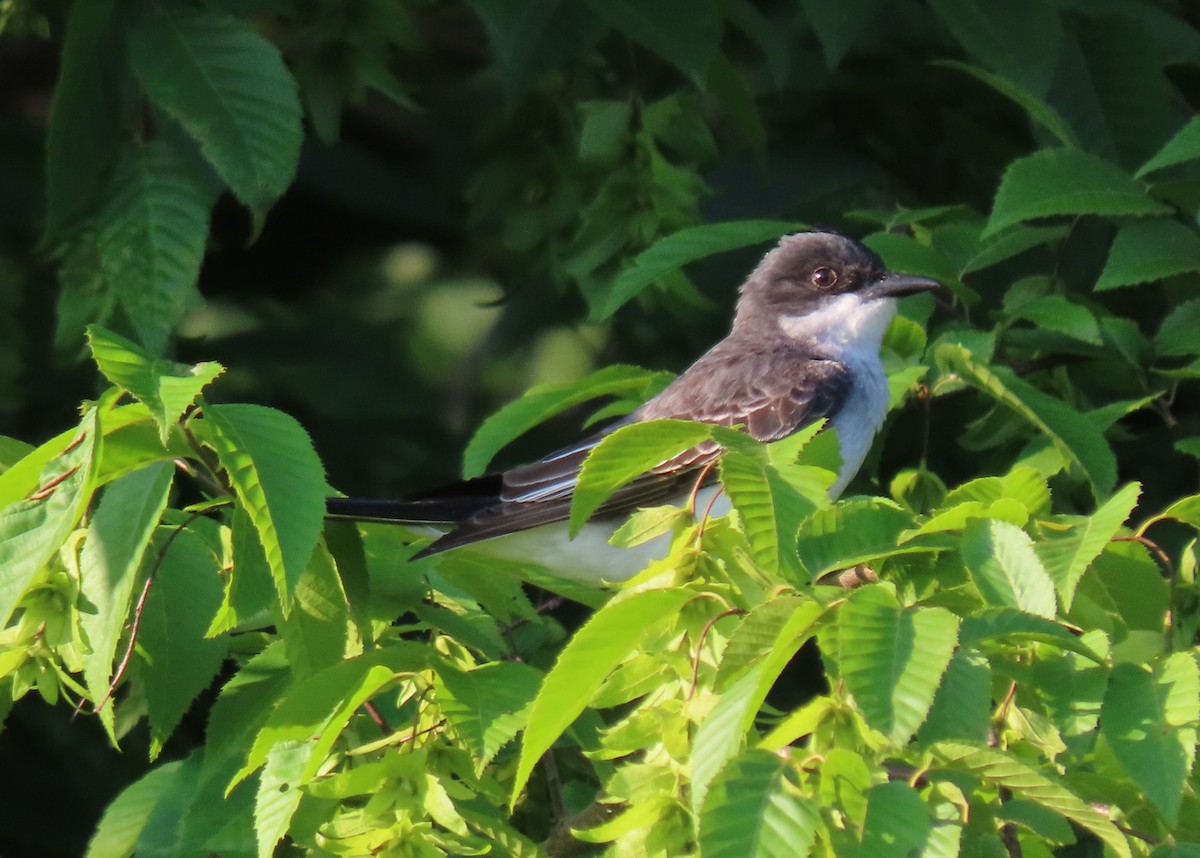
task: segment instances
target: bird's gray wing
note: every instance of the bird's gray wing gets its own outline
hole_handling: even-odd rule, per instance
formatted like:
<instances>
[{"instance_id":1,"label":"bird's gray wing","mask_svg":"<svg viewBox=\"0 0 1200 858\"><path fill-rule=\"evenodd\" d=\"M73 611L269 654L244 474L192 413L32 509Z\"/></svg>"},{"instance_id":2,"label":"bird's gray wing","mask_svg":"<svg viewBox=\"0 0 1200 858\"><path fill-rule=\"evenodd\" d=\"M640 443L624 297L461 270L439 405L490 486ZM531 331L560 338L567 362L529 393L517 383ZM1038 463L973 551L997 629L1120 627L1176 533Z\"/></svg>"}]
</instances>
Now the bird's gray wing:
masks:
<instances>
[{"instance_id":1,"label":"bird's gray wing","mask_svg":"<svg viewBox=\"0 0 1200 858\"><path fill-rule=\"evenodd\" d=\"M756 440L767 442L780 439L817 420L834 416L850 390L851 376L844 365L795 350L772 348L767 343L758 348L734 347L726 340L699 360L657 396L617 424L531 464L505 472L499 502L473 513L423 552L433 553L513 532L567 519L577 478L585 458L605 436L619 426L652 419L681 418L727 426L741 425ZM637 508L667 503L694 487L704 468L716 459L720 451L716 443L706 442L678 454L619 489L595 513L594 518L625 516Z\"/></svg>"}]
</instances>

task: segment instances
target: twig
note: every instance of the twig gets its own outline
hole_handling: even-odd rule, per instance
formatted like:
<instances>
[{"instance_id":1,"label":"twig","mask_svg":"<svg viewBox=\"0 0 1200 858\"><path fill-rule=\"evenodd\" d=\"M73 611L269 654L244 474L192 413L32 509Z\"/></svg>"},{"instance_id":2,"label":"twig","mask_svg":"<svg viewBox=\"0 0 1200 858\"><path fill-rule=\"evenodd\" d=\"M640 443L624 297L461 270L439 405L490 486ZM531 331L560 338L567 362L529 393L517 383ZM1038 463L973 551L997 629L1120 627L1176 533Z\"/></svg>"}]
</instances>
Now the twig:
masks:
<instances>
[{"instance_id":1,"label":"twig","mask_svg":"<svg viewBox=\"0 0 1200 858\"><path fill-rule=\"evenodd\" d=\"M698 684L698 674L702 648L707 635L716 622L726 617L746 613L745 609L735 608L718 614L709 619L702 629L697 642L693 659L691 683L687 697L689 701L692 697Z\"/></svg>"},{"instance_id":2,"label":"twig","mask_svg":"<svg viewBox=\"0 0 1200 858\"><path fill-rule=\"evenodd\" d=\"M385 735L390 735L394 732L386 720L371 701L367 700L362 704L362 708L371 718Z\"/></svg>"}]
</instances>

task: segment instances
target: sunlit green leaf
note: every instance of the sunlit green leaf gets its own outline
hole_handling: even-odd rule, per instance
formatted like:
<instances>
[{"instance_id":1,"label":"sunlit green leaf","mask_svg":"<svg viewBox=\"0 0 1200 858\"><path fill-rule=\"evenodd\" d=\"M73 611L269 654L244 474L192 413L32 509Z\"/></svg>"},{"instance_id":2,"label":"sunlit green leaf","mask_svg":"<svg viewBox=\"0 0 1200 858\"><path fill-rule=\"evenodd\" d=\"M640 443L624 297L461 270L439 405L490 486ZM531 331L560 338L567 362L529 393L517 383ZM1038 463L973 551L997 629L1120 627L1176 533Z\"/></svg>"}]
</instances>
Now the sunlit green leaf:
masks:
<instances>
[{"instance_id":1,"label":"sunlit green leaf","mask_svg":"<svg viewBox=\"0 0 1200 858\"><path fill-rule=\"evenodd\" d=\"M749 750L729 761L710 786L699 821L699 845L705 858L741 858L745 856L796 856L800 858L809 855L821 824L819 808L810 800L800 795L789 779L790 762L764 750Z\"/></svg>"},{"instance_id":2,"label":"sunlit green leaf","mask_svg":"<svg viewBox=\"0 0 1200 858\"><path fill-rule=\"evenodd\" d=\"M1045 538L1035 543L1035 548L1054 584L1065 611L1070 610L1075 588L1086 570L1129 517L1141 492L1140 483L1128 484L1101 506L1090 516L1073 518L1068 532L1048 531Z\"/></svg>"},{"instance_id":3,"label":"sunlit green leaf","mask_svg":"<svg viewBox=\"0 0 1200 858\"><path fill-rule=\"evenodd\" d=\"M1055 617L1056 605L1053 582L1043 567L1030 538L1023 530L1006 522L994 520L976 520L967 524L961 543L962 556L973 581L988 604L999 607L1014 607L1032 614L1050 618Z\"/></svg>"},{"instance_id":4,"label":"sunlit green leaf","mask_svg":"<svg viewBox=\"0 0 1200 858\"><path fill-rule=\"evenodd\" d=\"M297 678L308 676L361 650L361 642L354 640L346 597L331 556L325 546L317 546L295 588L292 608L285 617L278 617L276 626L287 647L289 662ZM235 574L251 573L250 569L235 570Z\"/></svg>"},{"instance_id":5,"label":"sunlit green leaf","mask_svg":"<svg viewBox=\"0 0 1200 858\"><path fill-rule=\"evenodd\" d=\"M277 744L268 755L258 788L254 814L259 858L270 858L276 845L285 834L303 795L299 782L307 757L307 748L305 744L292 740Z\"/></svg>"},{"instance_id":6,"label":"sunlit green leaf","mask_svg":"<svg viewBox=\"0 0 1200 858\"><path fill-rule=\"evenodd\" d=\"M938 688L926 720L921 726L918 735L920 742L926 744L947 739L956 739L978 743L986 742L990 725L991 709L991 670L987 659L976 651L962 648L955 651Z\"/></svg>"},{"instance_id":7,"label":"sunlit green leaf","mask_svg":"<svg viewBox=\"0 0 1200 858\"><path fill-rule=\"evenodd\" d=\"M531 704L541 684L541 673L526 665L509 662L495 662L465 672L447 665L438 665L436 684L438 707L455 733L473 752L476 772L481 772L500 749L524 727Z\"/></svg>"},{"instance_id":8,"label":"sunlit green leaf","mask_svg":"<svg viewBox=\"0 0 1200 858\"><path fill-rule=\"evenodd\" d=\"M1200 158L1200 117L1193 117L1151 158L1137 170L1138 177L1153 171Z\"/></svg>"},{"instance_id":9,"label":"sunlit green leaf","mask_svg":"<svg viewBox=\"0 0 1200 858\"><path fill-rule=\"evenodd\" d=\"M141 831L161 796L169 792L167 784L181 774L181 761L173 761L159 765L125 788L110 802L89 842L85 858L126 858L134 854Z\"/></svg>"},{"instance_id":10,"label":"sunlit green leaf","mask_svg":"<svg viewBox=\"0 0 1200 858\"><path fill-rule=\"evenodd\" d=\"M893 594L883 586L867 586L853 592L837 614L837 651L842 677L867 721L897 744L904 744L926 718L942 676L950 661L958 636L958 618L943 608L901 607Z\"/></svg>"},{"instance_id":11,"label":"sunlit green leaf","mask_svg":"<svg viewBox=\"0 0 1200 858\"><path fill-rule=\"evenodd\" d=\"M930 824L927 808L916 790L902 781L876 785L868 792L866 816L862 834L861 855L879 856L879 858L905 858L915 852L920 852L928 837Z\"/></svg>"},{"instance_id":12,"label":"sunlit green leaf","mask_svg":"<svg viewBox=\"0 0 1200 858\"><path fill-rule=\"evenodd\" d=\"M815 511L800 527L797 546L801 562L814 578L831 571L852 566L898 552L897 545L900 534L912 524L912 515L894 503L881 498L843 500L832 507ZM922 551L927 549L909 547L903 551Z\"/></svg>"}]
</instances>

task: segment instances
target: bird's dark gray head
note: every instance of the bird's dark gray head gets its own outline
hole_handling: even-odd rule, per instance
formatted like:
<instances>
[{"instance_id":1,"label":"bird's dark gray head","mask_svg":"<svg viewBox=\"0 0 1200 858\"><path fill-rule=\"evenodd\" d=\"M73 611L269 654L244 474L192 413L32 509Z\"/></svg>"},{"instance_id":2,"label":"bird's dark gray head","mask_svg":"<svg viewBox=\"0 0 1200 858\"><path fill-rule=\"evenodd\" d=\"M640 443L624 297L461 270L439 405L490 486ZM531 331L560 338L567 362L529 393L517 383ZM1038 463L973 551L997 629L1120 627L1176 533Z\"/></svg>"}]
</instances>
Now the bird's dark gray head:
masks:
<instances>
[{"instance_id":1,"label":"bird's dark gray head","mask_svg":"<svg viewBox=\"0 0 1200 858\"><path fill-rule=\"evenodd\" d=\"M855 240L834 232L807 232L784 236L775 248L766 254L742 286L735 321L735 330L755 319L766 319L773 322L785 318L800 318L826 308L863 306L880 302L890 307L894 302L885 300L937 287L935 282L924 278L887 272L881 257Z\"/></svg>"}]
</instances>

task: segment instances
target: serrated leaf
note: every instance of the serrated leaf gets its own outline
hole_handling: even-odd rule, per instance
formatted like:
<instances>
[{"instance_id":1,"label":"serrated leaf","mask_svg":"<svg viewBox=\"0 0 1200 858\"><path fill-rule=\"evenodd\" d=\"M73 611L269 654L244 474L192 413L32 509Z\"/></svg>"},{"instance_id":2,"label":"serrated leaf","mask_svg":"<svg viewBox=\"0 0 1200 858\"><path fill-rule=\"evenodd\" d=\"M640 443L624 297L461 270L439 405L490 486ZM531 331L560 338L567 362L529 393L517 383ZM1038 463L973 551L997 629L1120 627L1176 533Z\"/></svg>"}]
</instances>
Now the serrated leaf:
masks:
<instances>
[{"instance_id":1,"label":"serrated leaf","mask_svg":"<svg viewBox=\"0 0 1200 858\"><path fill-rule=\"evenodd\" d=\"M948 764L976 774L994 785L1010 789L1015 797L1028 799L1071 820L1094 834L1116 854L1122 858L1133 858L1128 842L1113 823L1101 812L1075 795L1066 788L1028 765L997 749L970 746L955 742L942 742L931 749L935 757Z\"/></svg>"},{"instance_id":2,"label":"serrated leaf","mask_svg":"<svg viewBox=\"0 0 1200 858\"><path fill-rule=\"evenodd\" d=\"M1171 218L1146 218L1126 222L1121 225L1110 248L1106 264L1094 288L1098 291L1156 281L1184 273L1200 270L1200 233Z\"/></svg>"},{"instance_id":3,"label":"serrated leaf","mask_svg":"<svg viewBox=\"0 0 1200 858\"><path fill-rule=\"evenodd\" d=\"M297 678L308 676L334 664L361 648L361 641L354 641L347 599L331 555L323 545L319 545L312 555L296 586L292 607L285 617L277 617L276 627L287 647L289 664ZM243 573L251 570L236 570Z\"/></svg>"},{"instance_id":4,"label":"serrated leaf","mask_svg":"<svg viewBox=\"0 0 1200 858\"><path fill-rule=\"evenodd\" d=\"M285 614L289 609L292 595L316 544L323 525L326 493L323 467L307 434L295 419L282 412L255 404L206 405L203 421L195 427L216 452L240 503L250 515L258 532Z\"/></svg>"},{"instance_id":5,"label":"serrated leaf","mask_svg":"<svg viewBox=\"0 0 1200 858\"><path fill-rule=\"evenodd\" d=\"M747 735L768 693L784 669L798 650L814 633L825 612L824 607L813 601L804 601L789 615L773 641L769 650L727 688L701 722L695 734L690 756L692 812L699 816L709 785L725 763L741 751L747 739Z\"/></svg>"},{"instance_id":6,"label":"serrated leaf","mask_svg":"<svg viewBox=\"0 0 1200 858\"><path fill-rule=\"evenodd\" d=\"M255 829L258 848L258 858L270 858L276 845L286 833L303 795L299 780L307 759L308 745L294 740L280 743L269 752L258 787L254 813Z\"/></svg>"},{"instance_id":7,"label":"serrated leaf","mask_svg":"<svg viewBox=\"0 0 1200 858\"><path fill-rule=\"evenodd\" d=\"M1060 15L1057 9L1035 0L1020 0L998 4L982 0L934 0L930 5L933 11L970 55L1036 96L1043 96L1049 87L1055 70L1061 31Z\"/></svg>"},{"instance_id":8,"label":"serrated leaf","mask_svg":"<svg viewBox=\"0 0 1200 858\"><path fill-rule=\"evenodd\" d=\"M235 17L211 10L157 7L139 21L129 34L130 56L135 73L150 100L180 123L196 139L206 159L238 198L253 210L259 224L267 208L289 186L296 170L302 141L301 110L295 81L276 47Z\"/></svg>"},{"instance_id":9,"label":"serrated leaf","mask_svg":"<svg viewBox=\"0 0 1200 858\"><path fill-rule=\"evenodd\" d=\"M1157 356L1187 356L1200 354L1200 299L1192 299L1179 304L1164 318L1154 339L1154 349Z\"/></svg>"},{"instance_id":10,"label":"serrated leaf","mask_svg":"<svg viewBox=\"0 0 1200 858\"><path fill-rule=\"evenodd\" d=\"M160 528L153 539L159 551L166 549L146 599L139 628L137 652L143 662L141 677L144 686L152 740L152 754L157 754L197 695L206 688L218 671L229 647L229 638L206 639L205 633L212 615L220 604L222 588L218 561L203 539L191 531Z\"/></svg>"},{"instance_id":11,"label":"serrated leaf","mask_svg":"<svg viewBox=\"0 0 1200 858\"><path fill-rule=\"evenodd\" d=\"M583 525L603 502L622 486L691 447L712 439L713 426L682 420L667 419L635 423L621 427L605 437L589 454L581 468L572 498L569 524L572 538L578 534Z\"/></svg>"},{"instance_id":12,"label":"serrated leaf","mask_svg":"<svg viewBox=\"0 0 1200 858\"><path fill-rule=\"evenodd\" d=\"M87 328L88 344L99 369L110 381L146 405L157 424L161 441L166 444L171 428L194 402L202 389L224 371L222 364L210 362L188 365L153 357L135 343L97 325Z\"/></svg>"},{"instance_id":13,"label":"serrated leaf","mask_svg":"<svg viewBox=\"0 0 1200 858\"><path fill-rule=\"evenodd\" d=\"M836 630L837 650L841 676L867 722L898 744L905 743L926 718L942 676L950 661L958 636L958 619L946 609L918 607L902 608L891 591L881 586L867 586L853 592L838 612Z\"/></svg>"},{"instance_id":14,"label":"serrated leaf","mask_svg":"<svg viewBox=\"0 0 1200 858\"><path fill-rule=\"evenodd\" d=\"M532 703L541 684L541 674L532 667L514 662L494 662L466 671L447 665L438 665L435 683L438 707L457 737L471 750L476 772L481 773L498 751L523 729Z\"/></svg>"},{"instance_id":15,"label":"serrated leaf","mask_svg":"<svg viewBox=\"0 0 1200 858\"><path fill-rule=\"evenodd\" d=\"M1200 718L1200 671L1191 653L1175 653L1157 666L1153 674L1138 665L1123 663L1114 666L1101 713L1101 730L1118 761L1136 785L1158 809L1169 828L1176 826L1186 781L1195 759L1197 738L1196 723Z\"/></svg>"},{"instance_id":16,"label":"serrated leaf","mask_svg":"<svg viewBox=\"0 0 1200 858\"><path fill-rule=\"evenodd\" d=\"M898 553L928 550L921 547L897 548L900 535L913 524L913 515L893 502L880 498L860 498L841 501L830 508L817 510L801 526L798 533L797 550L802 564L814 579L828 572Z\"/></svg>"},{"instance_id":17,"label":"serrated leaf","mask_svg":"<svg viewBox=\"0 0 1200 858\"><path fill-rule=\"evenodd\" d=\"M801 521L817 507L799 492L772 466L738 451L728 451L720 460L721 483L733 506L737 510L756 565L772 575L793 575L798 571L795 548L795 535Z\"/></svg>"},{"instance_id":18,"label":"serrated leaf","mask_svg":"<svg viewBox=\"0 0 1200 858\"><path fill-rule=\"evenodd\" d=\"M644 401L664 388L674 378L670 373L654 372L631 366L613 365L597 371L581 379L563 384L541 385L529 389L522 397L507 404L481 424L464 451L463 476L468 479L481 475L497 452L526 431L553 416L574 406L602 396L615 396L631 400Z\"/></svg>"},{"instance_id":19,"label":"serrated leaf","mask_svg":"<svg viewBox=\"0 0 1200 858\"><path fill-rule=\"evenodd\" d=\"M1152 157L1138 169L1136 175L1140 177L1153 171L1200 158L1200 117L1193 117Z\"/></svg>"},{"instance_id":20,"label":"serrated leaf","mask_svg":"<svg viewBox=\"0 0 1200 858\"><path fill-rule=\"evenodd\" d=\"M265 763L271 750L281 742L294 741L308 743L309 756L298 780L302 785L312 778L350 719L362 704L401 674L424 669L429 655L421 645L401 642L338 663L289 686L258 730L244 763L229 782L227 791L231 791L246 777Z\"/></svg>"},{"instance_id":21,"label":"serrated leaf","mask_svg":"<svg viewBox=\"0 0 1200 858\"><path fill-rule=\"evenodd\" d=\"M884 4L886 0L871 0L847 5L837 0L801 0L801 5L819 40L828 68L835 69L856 40L864 34Z\"/></svg>"},{"instance_id":22,"label":"serrated leaf","mask_svg":"<svg viewBox=\"0 0 1200 858\"><path fill-rule=\"evenodd\" d=\"M719 6L714 0L660 0L654 3L640 3L635 0L587 0L591 10L615 29L624 33L673 65L690 78L695 86L702 91L705 87L710 67L717 53L723 24Z\"/></svg>"},{"instance_id":23,"label":"serrated leaf","mask_svg":"<svg viewBox=\"0 0 1200 858\"><path fill-rule=\"evenodd\" d=\"M1029 226L1022 224L1015 224L992 235L981 243L978 249L962 265L959 276L978 271L1007 260L1017 255L1040 245L1047 245L1066 236L1069 230L1063 226Z\"/></svg>"},{"instance_id":24,"label":"serrated leaf","mask_svg":"<svg viewBox=\"0 0 1200 858\"><path fill-rule=\"evenodd\" d=\"M600 319L606 318L657 280L689 263L708 256L738 248L775 240L804 227L800 224L790 221L745 220L711 224L686 228L660 239L636 257L633 266L622 272L613 285L597 314Z\"/></svg>"},{"instance_id":25,"label":"serrated leaf","mask_svg":"<svg viewBox=\"0 0 1200 858\"><path fill-rule=\"evenodd\" d=\"M917 733L919 741L923 746L942 740L955 739L977 743L986 742L990 726L991 710L991 668L986 658L978 652L960 646L954 653L937 689L927 717ZM965 620L961 634L965 633Z\"/></svg>"},{"instance_id":26,"label":"serrated leaf","mask_svg":"<svg viewBox=\"0 0 1200 858\"><path fill-rule=\"evenodd\" d=\"M1059 648L1079 653L1097 663L1104 663L1104 658L1093 650L1075 634L1057 622L1013 608L988 608L963 617L959 636L960 644L965 647L989 640L1028 640L1048 643Z\"/></svg>"},{"instance_id":27,"label":"serrated leaf","mask_svg":"<svg viewBox=\"0 0 1200 858\"><path fill-rule=\"evenodd\" d=\"M1179 500L1173 503L1155 518L1165 518L1174 519L1185 523L1200 530L1200 495L1193 495Z\"/></svg>"},{"instance_id":28,"label":"serrated leaf","mask_svg":"<svg viewBox=\"0 0 1200 858\"><path fill-rule=\"evenodd\" d=\"M1083 575L1128 518L1136 504L1141 492L1141 485L1135 482L1128 484L1097 509L1093 515L1075 519L1069 531L1064 535L1050 530L1046 536L1035 544L1035 548L1054 584L1065 611L1070 610L1076 586Z\"/></svg>"},{"instance_id":29,"label":"serrated leaf","mask_svg":"<svg viewBox=\"0 0 1200 858\"><path fill-rule=\"evenodd\" d=\"M1014 316L1030 321L1040 328L1063 334L1077 340L1098 346L1102 344L1099 324L1094 314L1086 307L1071 301L1064 296L1055 294L1042 296L1022 305L1012 312Z\"/></svg>"},{"instance_id":30,"label":"serrated leaf","mask_svg":"<svg viewBox=\"0 0 1200 858\"><path fill-rule=\"evenodd\" d=\"M1115 165L1097 156L1074 149L1047 149L1013 162L1006 170L995 198L993 209L983 233L985 238L1011 225L1031 219L1059 215L1144 215L1168 213L1170 208L1150 197L1145 188Z\"/></svg>"},{"instance_id":31,"label":"serrated leaf","mask_svg":"<svg viewBox=\"0 0 1200 858\"><path fill-rule=\"evenodd\" d=\"M1070 126L1058 111L1028 89L1008 78L965 63L949 60L936 63L936 65L957 70L974 77L1019 106L1032 120L1046 129L1065 147L1078 147L1078 140Z\"/></svg>"},{"instance_id":32,"label":"serrated leaf","mask_svg":"<svg viewBox=\"0 0 1200 858\"><path fill-rule=\"evenodd\" d=\"M905 858L913 854L920 854L929 835L930 825L928 810L919 794L905 782L899 781L875 785L868 791L866 814L862 835L860 855L875 858Z\"/></svg>"},{"instance_id":33,"label":"serrated leaf","mask_svg":"<svg viewBox=\"0 0 1200 858\"><path fill-rule=\"evenodd\" d=\"M1047 437L1064 457L1078 465L1091 483L1094 496L1103 497L1111 493L1116 481L1116 459L1101 431L1064 402L1030 385L1006 367L1000 366L989 368L977 362L972 354L961 346L947 344L937 347L936 360L964 380L1016 412Z\"/></svg>"},{"instance_id":34,"label":"serrated leaf","mask_svg":"<svg viewBox=\"0 0 1200 858\"><path fill-rule=\"evenodd\" d=\"M746 856L790 856L804 858L810 854L821 824L820 810L811 800L800 795L789 776L793 763L767 751L752 749L730 760L711 784L699 820L699 847L705 858L742 858Z\"/></svg>"},{"instance_id":35,"label":"serrated leaf","mask_svg":"<svg viewBox=\"0 0 1200 858\"><path fill-rule=\"evenodd\" d=\"M991 606L1016 608L1035 615L1052 618L1056 615L1055 586L1043 567L1030 538L1023 530L1007 522L995 520L975 520L966 526L961 543L961 553L970 576L986 602Z\"/></svg>"},{"instance_id":36,"label":"serrated leaf","mask_svg":"<svg viewBox=\"0 0 1200 858\"><path fill-rule=\"evenodd\" d=\"M719 663L715 687L722 691L751 665L767 654L775 645L784 626L799 608L809 601L799 596L779 596L768 600L747 613L731 633Z\"/></svg>"},{"instance_id":37,"label":"serrated leaf","mask_svg":"<svg viewBox=\"0 0 1200 858\"><path fill-rule=\"evenodd\" d=\"M80 612L80 621L90 647L82 654L84 679L94 708L107 698L118 641L122 636L136 577L152 535L166 507L173 477L173 468L167 463L157 463L118 479L107 488L88 527L88 532L80 556L80 591L89 606ZM114 746L117 742L112 704L110 700L99 712L100 720Z\"/></svg>"},{"instance_id":38,"label":"serrated leaf","mask_svg":"<svg viewBox=\"0 0 1200 858\"><path fill-rule=\"evenodd\" d=\"M0 510L0 629L5 627L29 585L63 545L82 514L91 496L97 443L98 425L95 409L89 409L78 428L70 433L70 447L57 458L51 458L41 470L40 489L31 499L16 500ZM15 466L3 476L13 478L20 476Z\"/></svg>"},{"instance_id":39,"label":"serrated leaf","mask_svg":"<svg viewBox=\"0 0 1200 858\"><path fill-rule=\"evenodd\" d=\"M163 142L153 141L128 152L118 166L109 195L96 220L100 267L106 286L148 351L158 355L165 349L171 330L190 306L200 301L195 286L207 241L209 213L215 194L196 174L193 165Z\"/></svg>"},{"instance_id":40,"label":"serrated leaf","mask_svg":"<svg viewBox=\"0 0 1200 858\"><path fill-rule=\"evenodd\" d=\"M613 599L593 615L571 638L546 676L529 713L509 804L515 804L534 766L540 758L585 709L592 696L610 672L650 635L673 621L678 610L695 595L682 590L648 590Z\"/></svg>"}]
</instances>

